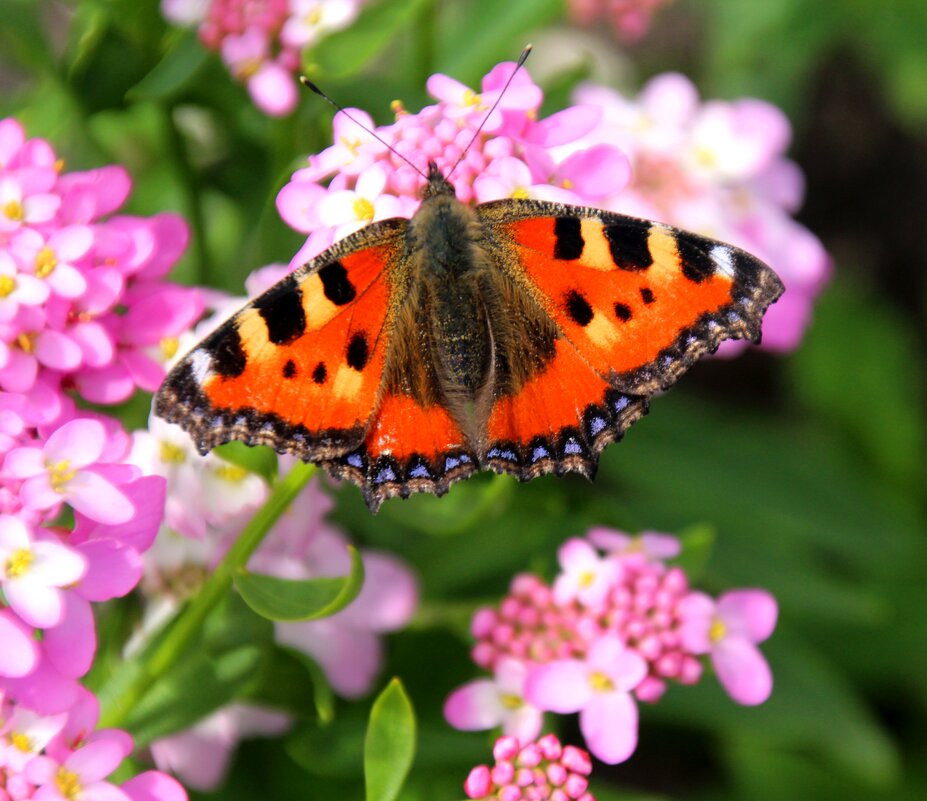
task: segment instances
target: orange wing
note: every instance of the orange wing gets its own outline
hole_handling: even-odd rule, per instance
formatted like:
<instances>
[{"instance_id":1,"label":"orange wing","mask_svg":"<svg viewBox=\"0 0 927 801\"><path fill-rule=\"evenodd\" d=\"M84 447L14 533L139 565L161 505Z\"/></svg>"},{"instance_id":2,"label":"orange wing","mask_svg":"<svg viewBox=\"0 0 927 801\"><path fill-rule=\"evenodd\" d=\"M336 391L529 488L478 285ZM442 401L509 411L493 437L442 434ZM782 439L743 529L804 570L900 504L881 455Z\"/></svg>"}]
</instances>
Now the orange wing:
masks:
<instances>
[{"instance_id":1,"label":"orange wing","mask_svg":"<svg viewBox=\"0 0 927 801\"><path fill-rule=\"evenodd\" d=\"M235 438L251 445L265 444L313 461L344 454L363 443L382 382L388 342L390 299L389 271L398 261L407 221L397 219L374 224L345 239L259 296L205 339L172 370L156 396L155 413L186 428L202 452Z\"/></svg>"},{"instance_id":2,"label":"orange wing","mask_svg":"<svg viewBox=\"0 0 927 801\"><path fill-rule=\"evenodd\" d=\"M760 261L737 248L662 225L593 209L530 201L493 202L477 208L489 236L497 268L508 273L553 321L560 333L554 358L515 394L497 399L490 413L484 462L497 471L512 472L524 480L543 473L571 471L592 475L599 452L646 412L649 396L673 383L695 360L728 338L759 338L762 315L783 289L778 277Z\"/></svg>"}]
</instances>

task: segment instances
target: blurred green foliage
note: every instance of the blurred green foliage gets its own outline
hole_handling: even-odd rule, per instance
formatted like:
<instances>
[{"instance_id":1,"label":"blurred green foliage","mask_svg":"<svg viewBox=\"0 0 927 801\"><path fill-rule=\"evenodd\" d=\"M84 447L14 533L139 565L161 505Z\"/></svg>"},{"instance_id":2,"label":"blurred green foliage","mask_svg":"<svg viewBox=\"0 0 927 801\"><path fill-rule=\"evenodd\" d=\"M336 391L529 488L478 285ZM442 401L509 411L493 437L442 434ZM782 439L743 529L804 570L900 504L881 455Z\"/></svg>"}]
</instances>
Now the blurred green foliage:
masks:
<instances>
[{"instance_id":1,"label":"blurred green foliage","mask_svg":"<svg viewBox=\"0 0 927 801\"><path fill-rule=\"evenodd\" d=\"M769 588L782 604L779 628L765 648L777 679L773 698L758 709L737 708L708 678L695 688L673 688L658 705L642 709L641 745L631 762L593 775L599 799L922 799L927 797L927 541L925 393L925 239L922 207L905 207L927 164L927 4L919 0L679 1L656 18L652 36L626 51L633 85L658 69L684 69L708 96L754 95L778 102L797 123L795 151L811 175L830 147L821 98L842 102L833 88L845 75L857 76L867 114L852 108L854 155L837 166L852 178L858 162L881 164L896 152L912 153L909 172L869 170L854 191L876 198L863 226L843 216L847 197L811 183L808 222L836 255L836 273L801 349L780 359L756 353L700 366L618 445L605 452L596 483L547 477L526 485L484 476L457 486L447 497L392 501L372 518L353 487L338 488L337 520L357 542L397 552L414 566L422 580L423 606L412 628L392 638L383 683L398 675L409 696L396 684L370 720L391 714L407 731L396 760L411 758L411 724L418 727L418 746L401 801L459 798L468 767L489 758L490 735L454 732L439 712L449 690L476 674L468 658L467 624L474 606L497 599L515 571L534 570L550 576L559 542L593 523L685 533L689 563L708 590L757 585ZM243 278L257 266L289 259L301 240L277 218L273 198L305 154L329 142L331 111L308 93L291 119L263 117L193 33L166 27L153 0L1 1L0 113L18 115L32 135L50 137L71 170L122 161L136 179L128 210L145 215L171 208L186 214L195 236L176 278L240 292ZM293 653L270 650L270 626L233 598L210 623L201 657L155 688L130 721L139 743L184 725L232 697L256 700L292 710L300 721L286 740L247 743L220 798L361 798L362 762L371 701L336 702L318 669ZM424 100L424 78L439 69L473 84L496 61L515 57L527 41L565 18L561 0L379 1L350 29L333 35L307 57L305 67L333 96L386 122L393 97L413 109ZM899 264L887 257L904 215L912 260ZM562 97L586 68L548 78L552 98ZM121 410L127 426L144 425L148 399L138 399ZM129 618L117 612L104 618L102 643L115 641ZM94 676L101 680L121 656L113 648L101 652ZM402 718L407 704L415 704L417 725Z\"/></svg>"}]
</instances>

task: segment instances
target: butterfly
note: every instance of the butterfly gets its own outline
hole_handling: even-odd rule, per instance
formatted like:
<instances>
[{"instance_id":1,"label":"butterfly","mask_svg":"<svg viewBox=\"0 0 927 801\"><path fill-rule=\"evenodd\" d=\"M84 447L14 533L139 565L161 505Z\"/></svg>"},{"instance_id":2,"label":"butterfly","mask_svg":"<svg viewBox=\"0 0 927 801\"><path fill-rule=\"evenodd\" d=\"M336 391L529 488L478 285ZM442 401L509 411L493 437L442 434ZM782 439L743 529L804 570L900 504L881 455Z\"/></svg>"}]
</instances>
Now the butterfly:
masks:
<instances>
[{"instance_id":1,"label":"butterfly","mask_svg":"<svg viewBox=\"0 0 927 801\"><path fill-rule=\"evenodd\" d=\"M697 359L731 337L759 340L764 312L784 290L773 270L741 249L661 224L596 209L528 199L507 199L469 206L457 200L452 184L432 162L420 207L412 217L377 221L338 242L256 298L196 346L170 372L155 398L155 413L187 430L202 453L232 439L291 453L359 486L372 512L387 498L419 492L445 493L451 484L485 468L526 480L545 474L575 472L592 479L600 452L647 412L650 397L674 383Z\"/></svg>"}]
</instances>

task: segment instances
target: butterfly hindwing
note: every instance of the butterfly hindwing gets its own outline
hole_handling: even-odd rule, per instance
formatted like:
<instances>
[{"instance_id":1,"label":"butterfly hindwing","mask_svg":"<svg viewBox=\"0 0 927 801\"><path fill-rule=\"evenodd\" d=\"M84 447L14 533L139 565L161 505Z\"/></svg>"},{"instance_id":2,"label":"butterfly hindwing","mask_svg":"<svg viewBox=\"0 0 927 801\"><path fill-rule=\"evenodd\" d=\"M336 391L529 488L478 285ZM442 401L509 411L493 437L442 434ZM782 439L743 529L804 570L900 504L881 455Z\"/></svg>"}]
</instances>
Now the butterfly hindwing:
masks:
<instances>
[{"instance_id":1,"label":"butterfly hindwing","mask_svg":"<svg viewBox=\"0 0 927 801\"><path fill-rule=\"evenodd\" d=\"M342 241L262 294L207 337L174 368L157 395L155 412L187 429L202 451L236 438L250 445L265 444L311 461L342 454L362 443L381 388L388 338L391 288L388 274L400 256L405 220L391 220L368 227Z\"/></svg>"}]
</instances>

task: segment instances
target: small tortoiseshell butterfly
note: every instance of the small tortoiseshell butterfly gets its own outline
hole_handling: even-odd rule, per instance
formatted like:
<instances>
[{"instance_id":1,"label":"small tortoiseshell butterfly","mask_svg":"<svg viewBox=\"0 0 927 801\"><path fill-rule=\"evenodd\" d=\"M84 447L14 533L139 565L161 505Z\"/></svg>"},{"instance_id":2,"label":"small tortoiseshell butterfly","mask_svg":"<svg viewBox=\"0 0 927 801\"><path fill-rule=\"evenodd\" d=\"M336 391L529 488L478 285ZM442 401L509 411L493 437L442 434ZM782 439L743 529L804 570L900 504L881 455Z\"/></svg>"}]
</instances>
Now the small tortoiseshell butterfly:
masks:
<instances>
[{"instance_id":1,"label":"small tortoiseshell butterfly","mask_svg":"<svg viewBox=\"0 0 927 801\"><path fill-rule=\"evenodd\" d=\"M759 339L763 313L784 289L773 270L740 249L660 224L595 209L527 199L507 199L470 206L457 201L454 189L435 164L430 164L421 206L412 218L378 221L340 241L259 296L194 348L170 373L156 397L155 413L187 429L202 452L233 439L294 454L360 486L373 512L386 498L418 492L444 493L452 483L483 469L510 473L524 481L549 472L593 475L600 452L646 412L650 396L672 384L695 360L729 338Z\"/></svg>"}]
</instances>

